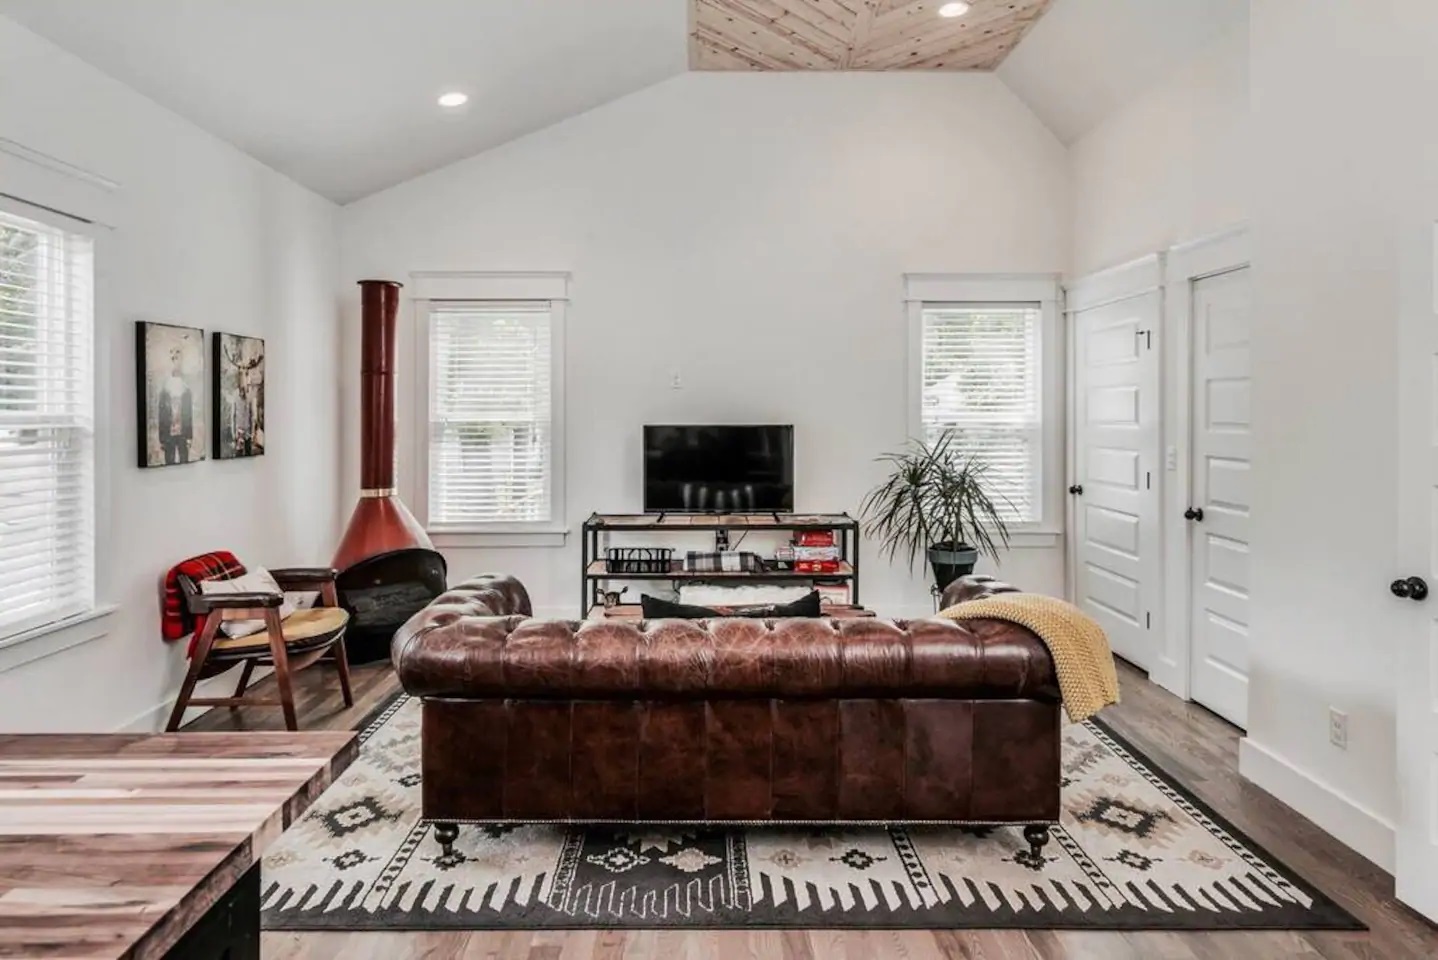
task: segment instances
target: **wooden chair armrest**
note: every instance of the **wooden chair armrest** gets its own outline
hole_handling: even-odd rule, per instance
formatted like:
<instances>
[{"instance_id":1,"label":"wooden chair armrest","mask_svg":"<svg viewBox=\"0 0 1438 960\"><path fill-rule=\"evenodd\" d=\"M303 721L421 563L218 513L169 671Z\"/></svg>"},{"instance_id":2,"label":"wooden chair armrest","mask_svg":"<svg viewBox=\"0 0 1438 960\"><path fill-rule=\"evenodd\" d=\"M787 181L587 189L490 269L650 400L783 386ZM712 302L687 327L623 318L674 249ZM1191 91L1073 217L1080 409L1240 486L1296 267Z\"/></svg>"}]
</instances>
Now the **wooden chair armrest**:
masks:
<instances>
[{"instance_id":1,"label":"wooden chair armrest","mask_svg":"<svg viewBox=\"0 0 1438 960\"><path fill-rule=\"evenodd\" d=\"M216 610L226 610L260 608L279 608L284 599L280 594L251 592L244 593L198 594L189 598L190 612L203 617Z\"/></svg>"},{"instance_id":2,"label":"wooden chair armrest","mask_svg":"<svg viewBox=\"0 0 1438 960\"><path fill-rule=\"evenodd\" d=\"M271 575L283 589L294 590L320 589L326 584L335 582L337 571L327 567L296 567L270 570Z\"/></svg>"}]
</instances>

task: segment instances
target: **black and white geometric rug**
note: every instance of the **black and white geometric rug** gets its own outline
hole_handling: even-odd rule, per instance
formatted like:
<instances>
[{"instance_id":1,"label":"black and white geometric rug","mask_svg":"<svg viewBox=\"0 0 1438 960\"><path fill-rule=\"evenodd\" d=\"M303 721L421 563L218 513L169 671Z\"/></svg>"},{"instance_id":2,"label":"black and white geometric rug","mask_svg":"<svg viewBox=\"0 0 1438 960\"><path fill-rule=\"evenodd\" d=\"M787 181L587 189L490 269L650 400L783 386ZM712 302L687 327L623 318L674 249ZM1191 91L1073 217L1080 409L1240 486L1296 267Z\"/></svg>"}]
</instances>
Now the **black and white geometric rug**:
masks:
<instances>
[{"instance_id":1,"label":"black and white geometric rug","mask_svg":"<svg viewBox=\"0 0 1438 960\"><path fill-rule=\"evenodd\" d=\"M725 927L864 928L1081 928L1119 930L1362 929L1353 917L1220 820L1099 723L1071 725L1064 731L1062 823L1037 863L1016 827L969 833L956 828L851 828L462 826L453 858L443 857L429 827L419 822L419 702L402 696L365 728L359 759L263 857L263 921L265 928L299 930Z\"/></svg>"}]
</instances>

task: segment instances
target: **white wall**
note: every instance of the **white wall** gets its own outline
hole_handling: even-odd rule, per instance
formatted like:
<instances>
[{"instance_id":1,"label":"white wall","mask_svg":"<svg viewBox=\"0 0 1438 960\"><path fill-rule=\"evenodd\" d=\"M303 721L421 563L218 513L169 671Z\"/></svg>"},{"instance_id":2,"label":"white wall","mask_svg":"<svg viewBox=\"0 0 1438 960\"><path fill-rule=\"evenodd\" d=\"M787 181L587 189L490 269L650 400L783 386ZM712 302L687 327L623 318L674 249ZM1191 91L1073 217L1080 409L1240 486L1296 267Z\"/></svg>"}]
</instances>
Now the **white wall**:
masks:
<instances>
[{"instance_id":1,"label":"white wall","mask_svg":"<svg viewBox=\"0 0 1438 960\"><path fill-rule=\"evenodd\" d=\"M1397 643L1404 637L1384 585L1396 572L1397 402L1400 224L1438 210L1438 191L1420 185L1438 150L1438 127L1405 107L1431 96L1435 88L1422 71L1435 46L1434 6L1421 0L1401 0L1376 8L1297 0L1254 0L1250 25L1225 37L1073 145L1073 274L1078 275L1248 221L1254 237L1252 633L1249 726L1241 757L1242 773L1381 865L1393 863L1392 824L1397 811L1394 706ZM1349 748L1343 751L1328 743L1329 707L1349 714Z\"/></svg>"},{"instance_id":2,"label":"white wall","mask_svg":"<svg viewBox=\"0 0 1438 960\"><path fill-rule=\"evenodd\" d=\"M344 208L341 214L344 278L405 278L413 270L565 270L573 273L568 331L567 520L574 529L589 512L640 507L640 426L647 421L790 422L796 424L797 502L803 509L852 510L880 474L870 458L901 444L906 433L904 272L1062 272L1068 255L1066 151L998 80L988 75L696 74L680 76L555 126ZM562 548L448 550L452 578L489 570L513 571L529 585L540 609L574 616L578 607L578 536ZM929 611L924 575L890 568L869 551L864 602L890 614ZM1000 572L1032 589L1062 591L1062 547L1013 551ZM357 409L357 321L346 341L347 410ZM411 400L401 383L401 450L418 435ZM357 465L357 417L346 417L346 463ZM402 456L400 487L412 491L424 468ZM353 287L345 293L347 317L358 315ZM402 352L412 340L412 323L402 326ZM682 390L668 388L674 373L682 375Z\"/></svg>"},{"instance_id":3,"label":"white wall","mask_svg":"<svg viewBox=\"0 0 1438 960\"><path fill-rule=\"evenodd\" d=\"M1070 147L1073 211L1070 274L1075 279L1226 231L1247 222L1251 168L1248 23L1244 18L1200 48L1188 60L1170 64L1166 76L1117 110ZM1187 385L1187 352L1178 330L1164 330L1160 398L1163 448L1184 446L1186 399L1178 394ZM1188 691L1176 649L1187 641L1188 626L1171 608L1183 588L1165 581L1160 636L1155 638L1151 678L1184 696ZM1170 469L1160 472L1160 498L1167 569L1178 570L1183 548L1171 539L1186 493L1179 480L1187 469L1185 450Z\"/></svg>"},{"instance_id":4,"label":"white wall","mask_svg":"<svg viewBox=\"0 0 1438 960\"><path fill-rule=\"evenodd\" d=\"M1255 478L1253 537L1253 634L1250 729L1241 760L1242 772L1382 865L1392 864L1391 824L1397 812L1394 700L1399 644L1430 645L1431 620L1406 619L1415 612L1386 593L1389 579L1417 571L1398 561L1399 529L1424 519L1397 510L1399 313L1432 318L1431 286L1405 284L1402 264L1431 265L1431 225L1438 216L1438 122L1424 106L1438 94L1438 7L1427 0L1398 0L1378 5L1255 0L1252 21L1252 89L1255 171L1251 194L1255 236L1256 317L1253 342ZM1329 706L1349 713L1349 747L1342 751L1328 743Z\"/></svg>"},{"instance_id":5,"label":"white wall","mask_svg":"<svg viewBox=\"0 0 1438 960\"><path fill-rule=\"evenodd\" d=\"M183 645L167 646L159 637L158 581L164 570L178 559L210 549L229 548L250 562L273 566L327 561L337 535L339 506L335 207L13 23L0 17L0 137L119 183L110 197L117 228L102 232L99 249L98 362L107 381L97 398L99 446L108 468L99 485L109 528L97 560L101 601L119 605L115 613L97 622L0 651L0 729L8 731L142 729L162 720L186 667ZM267 345L267 454L261 458L143 470L137 467L133 322L142 318L265 337ZM0 182L0 191L13 192L17 184Z\"/></svg>"},{"instance_id":6,"label":"white wall","mask_svg":"<svg viewBox=\"0 0 1438 960\"><path fill-rule=\"evenodd\" d=\"M1170 75L1073 144L1071 151L1073 214L1071 270L1075 277L1168 248L1173 244L1214 234L1246 220L1251 166L1248 144L1248 30L1246 22L1212 42L1188 63L1177 65Z\"/></svg>"}]
</instances>

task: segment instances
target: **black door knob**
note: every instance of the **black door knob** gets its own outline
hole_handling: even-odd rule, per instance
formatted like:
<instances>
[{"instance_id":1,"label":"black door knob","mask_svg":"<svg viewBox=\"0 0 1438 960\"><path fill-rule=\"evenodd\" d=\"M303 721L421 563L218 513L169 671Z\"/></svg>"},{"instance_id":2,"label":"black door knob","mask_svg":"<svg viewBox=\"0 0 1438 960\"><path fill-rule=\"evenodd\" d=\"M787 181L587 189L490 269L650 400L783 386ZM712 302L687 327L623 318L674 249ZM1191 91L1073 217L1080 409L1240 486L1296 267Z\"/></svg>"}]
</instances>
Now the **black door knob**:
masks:
<instances>
[{"instance_id":1,"label":"black door knob","mask_svg":"<svg viewBox=\"0 0 1438 960\"><path fill-rule=\"evenodd\" d=\"M1188 520L1201 522L1204 518L1204 512L1202 508L1198 508L1190 507L1184 511L1184 518Z\"/></svg>"},{"instance_id":2,"label":"black door knob","mask_svg":"<svg viewBox=\"0 0 1438 960\"><path fill-rule=\"evenodd\" d=\"M1393 581L1390 586L1391 592L1397 597L1410 599L1416 601L1422 601L1428 596L1429 590L1428 586L1422 578L1415 576Z\"/></svg>"},{"instance_id":3,"label":"black door knob","mask_svg":"<svg viewBox=\"0 0 1438 960\"><path fill-rule=\"evenodd\" d=\"M1075 495L1081 495L1083 492L1083 487L1079 484L1073 484L1068 489L1068 493Z\"/></svg>"}]
</instances>

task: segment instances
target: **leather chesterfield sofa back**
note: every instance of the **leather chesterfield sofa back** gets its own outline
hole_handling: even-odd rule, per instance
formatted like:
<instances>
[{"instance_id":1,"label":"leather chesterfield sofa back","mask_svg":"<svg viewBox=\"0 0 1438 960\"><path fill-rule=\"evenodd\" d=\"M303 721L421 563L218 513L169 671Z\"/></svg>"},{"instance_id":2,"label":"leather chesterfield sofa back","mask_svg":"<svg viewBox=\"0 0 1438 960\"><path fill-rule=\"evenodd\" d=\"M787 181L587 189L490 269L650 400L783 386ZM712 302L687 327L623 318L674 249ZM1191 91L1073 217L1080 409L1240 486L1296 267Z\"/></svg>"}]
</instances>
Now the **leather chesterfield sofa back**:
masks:
<instances>
[{"instance_id":1,"label":"leather chesterfield sofa back","mask_svg":"<svg viewBox=\"0 0 1438 960\"><path fill-rule=\"evenodd\" d=\"M423 815L444 825L449 840L454 822L562 820L1047 823L1057 819L1059 804L1059 693L1051 657L1040 641L1023 627L996 621L850 619L587 622L530 619L528 596L513 577L476 578L449 591L409 621L393 640L393 659L405 690L423 699ZM996 582L971 579L949 588L945 603L1012 589Z\"/></svg>"}]
</instances>

